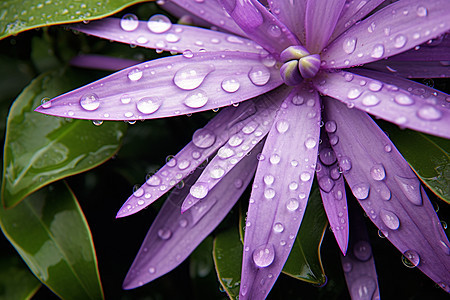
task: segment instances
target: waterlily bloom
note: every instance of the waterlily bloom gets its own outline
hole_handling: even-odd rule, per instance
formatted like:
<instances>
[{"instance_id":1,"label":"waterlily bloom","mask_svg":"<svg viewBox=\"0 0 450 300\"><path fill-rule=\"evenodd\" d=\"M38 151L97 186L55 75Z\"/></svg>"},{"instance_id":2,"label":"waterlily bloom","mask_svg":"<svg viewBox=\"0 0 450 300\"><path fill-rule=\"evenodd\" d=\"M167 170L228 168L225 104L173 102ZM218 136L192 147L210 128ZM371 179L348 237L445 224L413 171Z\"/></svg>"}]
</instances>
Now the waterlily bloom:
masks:
<instances>
[{"instance_id":1,"label":"waterlily bloom","mask_svg":"<svg viewBox=\"0 0 450 300\"><path fill-rule=\"evenodd\" d=\"M240 299L264 299L276 281L289 254L305 211L313 179L316 175L329 222L342 253L347 255L343 263L351 296L370 299L378 294L377 279L369 246L363 236L348 249L349 227L344 179L369 218L410 261L446 291L450 293L450 246L434 210L416 175L383 131L378 127L369 114L408 128L443 137L450 138L449 95L403 77L450 77L448 39L445 34L450 28L450 6L447 0L424 1L402 0L386 5L380 0L365 1L325 0L271 0L266 6L255 0L184 1L173 0L165 2L165 8L179 16L187 15L191 21L214 26L216 30L172 24L162 15L153 16L148 22L139 21L131 15L71 26L78 31L121 42L183 54L138 64L42 104L36 111L56 116L95 120L137 120L175 116L224 107L205 127L196 131L191 142L130 196L118 213L118 217L124 217L142 210L186 178L185 188L172 192L153 224L125 280L124 289L134 288L155 279L178 266L219 223L240 197L246 185L254 178L246 222L240 294ZM207 158L210 162L204 169L195 171Z\"/></svg>"}]
</instances>

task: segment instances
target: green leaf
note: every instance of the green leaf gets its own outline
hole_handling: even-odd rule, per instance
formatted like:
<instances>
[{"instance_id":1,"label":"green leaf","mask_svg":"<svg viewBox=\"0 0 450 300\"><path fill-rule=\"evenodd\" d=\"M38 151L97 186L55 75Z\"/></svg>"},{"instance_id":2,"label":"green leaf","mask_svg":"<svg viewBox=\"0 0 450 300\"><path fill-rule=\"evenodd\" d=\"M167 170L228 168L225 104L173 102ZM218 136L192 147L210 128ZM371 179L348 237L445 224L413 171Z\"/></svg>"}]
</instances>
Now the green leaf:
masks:
<instances>
[{"instance_id":1,"label":"green leaf","mask_svg":"<svg viewBox=\"0 0 450 300\"><path fill-rule=\"evenodd\" d=\"M215 237L213 247L213 256L217 274L220 283L230 299L237 299L239 294L240 281L241 277L241 271L243 247L239 237L239 229L235 226L221 232Z\"/></svg>"},{"instance_id":2,"label":"green leaf","mask_svg":"<svg viewBox=\"0 0 450 300\"><path fill-rule=\"evenodd\" d=\"M383 129L387 131L390 138L401 153L411 166L416 173L426 186L432 190L438 197L450 204L450 140L429 135L419 132L406 129L403 130L396 126L386 122L380 123Z\"/></svg>"},{"instance_id":3,"label":"green leaf","mask_svg":"<svg viewBox=\"0 0 450 300\"><path fill-rule=\"evenodd\" d=\"M298 233L294 244L288 259L283 269L283 273L295 278L318 285L322 285L326 283L326 277L323 268L320 256L320 248L325 231L328 224L327 218L323 206L319 191L318 185L314 182L309 198L307 207Z\"/></svg>"},{"instance_id":4,"label":"green leaf","mask_svg":"<svg viewBox=\"0 0 450 300\"><path fill-rule=\"evenodd\" d=\"M41 75L36 79L21 93L12 106L8 118L4 155L2 193L2 200L6 208L15 205L28 195L47 184L68 176L82 172L95 167L104 162L116 153L119 147L127 125L122 122L106 122L99 126L95 126L92 122L85 120L73 120L42 115L33 111L39 104L44 97L53 97L84 83L86 76L81 72L65 72L59 71Z\"/></svg>"},{"instance_id":5,"label":"green leaf","mask_svg":"<svg viewBox=\"0 0 450 300\"><path fill-rule=\"evenodd\" d=\"M77 0L24 0L20 1L14 0L3 0L0 4L0 39L12 35L31 29L44 26L85 21L97 19L111 15L127 7L137 3L149 1L141 0L111 0L107 1L93 0L85 0L81 1Z\"/></svg>"},{"instance_id":6,"label":"green leaf","mask_svg":"<svg viewBox=\"0 0 450 300\"><path fill-rule=\"evenodd\" d=\"M103 294L98 273L96 257L91 235L87 223L75 197L65 184L58 182L31 195L15 207L10 209L0 208L0 224L5 235L21 256L33 273L54 292L63 299L103 299Z\"/></svg>"},{"instance_id":7,"label":"green leaf","mask_svg":"<svg viewBox=\"0 0 450 300\"><path fill-rule=\"evenodd\" d=\"M18 299L30 299L34 295L41 285L39 281L30 272L17 255L5 255L2 250L0 257L0 300Z\"/></svg>"}]
</instances>

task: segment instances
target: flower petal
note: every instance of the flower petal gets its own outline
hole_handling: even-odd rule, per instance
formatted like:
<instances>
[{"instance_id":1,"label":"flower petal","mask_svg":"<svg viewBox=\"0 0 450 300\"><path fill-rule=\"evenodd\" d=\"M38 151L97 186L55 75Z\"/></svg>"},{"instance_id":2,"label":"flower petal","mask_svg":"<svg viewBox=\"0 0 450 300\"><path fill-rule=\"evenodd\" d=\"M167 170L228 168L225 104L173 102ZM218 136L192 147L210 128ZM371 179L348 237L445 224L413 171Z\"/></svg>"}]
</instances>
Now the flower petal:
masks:
<instances>
[{"instance_id":1,"label":"flower petal","mask_svg":"<svg viewBox=\"0 0 450 300\"><path fill-rule=\"evenodd\" d=\"M253 100L243 102L236 108L232 106L226 108L221 111L203 128L196 131L193 136L192 141L170 160L156 173L147 179L146 183L133 193L123 205L116 217L124 217L135 213L145 208L167 192L179 182L191 173L209 157L213 155L221 146L229 140L232 135L238 132L253 122L254 116L269 113L273 110L278 107L275 100L281 90L277 89L272 92L260 96Z\"/></svg>"},{"instance_id":2,"label":"flower petal","mask_svg":"<svg viewBox=\"0 0 450 300\"><path fill-rule=\"evenodd\" d=\"M273 14L278 17L280 21L288 27L297 37L302 45L305 45L305 31L304 27L305 21L305 16L306 6L307 0L299 0L294 3L293 1L277 0L272 0L274 1L269 1L270 9Z\"/></svg>"},{"instance_id":3,"label":"flower petal","mask_svg":"<svg viewBox=\"0 0 450 300\"><path fill-rule=\"evenodd\" d=\"M316 174L320 190L322 200L328 219L331 228L342 253L345 255L347 251L348 242L349 226L347 206L347 201L344 181L341 175L334 151L331 147L327 134L322 129L321 136L322 143L319 144L319 159L317 162ZM325 131L334 132L336 127L334 122L329 122L325 124Z\"/></svg>"},{"instance_id":4,"label":"flower petal","mask_svg":"<svg viewBox=\"0 0 450 300\"><path fill-rule=\"evenodd\" d=\"M262 299L266 297L273 285L286 261L298 231L306 206L316 166L320 116L320 98L316 92L306 85L295 88L283 103L275 119L262 151L251 195L245 232L243 263L239 299Z\"/></svg>"},{"instance_id":5,"label":"flower petal","mask_svg":"<svg viewBox=\"0 0 450 300\"><path fill-rule=\"evenodd\" d=\"M450 275L450 245L432 205L411 168L381 129L375 123L368 115L363 112L348 108L343 104L328 98L324 100L326 121L336 121L337 127L336 132L328 135L330 139L336 138L340 141L333 146L347 182L361 205L371 220L398 249L415 265L430 278L443 287L448 287Z\"/></svg>"},{"instance_id":6,"label":"flower petal","mask_svg":"<svg viewBox=\"0 0 450 300\"><path fill-rule=\"evenodd\" d=\"M447 102L449 95L411 81L383 73L361 69L354 71L371 77L368 77L346 72L331 73L323 72L314 79L316 88L323 94L337 99L345 103L350 107L354 107L404 127L443 137L450 138L450 103Z\"/></svg>"},{"instance_id":7,"label":"flower petal","mask_svg":"<svg viewBox=\"0 0 450 300\"><path fill-rule=\"evenodd\" d=\"M210 190L244 158L261 140L265 138L272 126L275 115L279 108L282 102L287 96L291 89L283 86L277 89L276 99L272 99L264 102L263 100L255 114L246 119L246 125L238 132L230 136L227 143L219 149L217 154L210 162L198 180L201 184L202 191ZM182 206L182 213L187 210L202 199L194 194L198 190L193 190L186 198ZM199 193L201 197L204 193Z\"/></svg>"},{"instance_id":8,"label":"flower petal","mask_svg":"<svg viewBox=\"0 0 450 300\"><path fill-rule=\"evenodd\" d=\"M375 9L379 5L385 0L358 0L356 1L347 1L343 8L331 37L330 42L340 35L358 21L362 19Z\"/></svg>"},{"instance_id":9,"label":"flower petal","mask_svg":"<svg viewBox=\"0 0 450 300\"><path fill-rule=\"evenodd\" d=\"M435 38L437 39L432 39L414 48L404 52L396 55L389 58L389 60L402 61L445 61L450 61L450 50L449 52L450 44L450 34L445 34Z\"/></svg>"},{"instance_id":10,"label":"flower petal","mask_svg":"<svg viewBox=\"0 0 450 300\"><path fill-rule=\"evenodd\" d=\"M316 0L314 1L308 1L306 8L305 23L306 47L311 54L318 54L327 44L330 37L334 30L339 17L346 1L344 0Z\"/></svg>"},{"instance_id":11,"label":"flower petal","mask_svg":"<svg viewBox=\"0 0 450 300\"><path fill-rule=\"evenodd\" d=\"M408 61L401 61L391 60L386 60L378 61L368 64L366 64L365 67L366 68L404 77L411 78L450 78L450 62L446 61L416 61L412 62Z\"/></svg>"},{"instance_id":12,"label":"flower petal","mask_svg":"<svg viewBox=\"0 0 450 300\"><path fill-rule=\"evenodd\" d=\"M208 23L216 25L217 27L221 28L238 35L245 36L245 33L241 29L227 13L223 9L218 0L197 1L187 0L173 0L169 1L165 1L162 7L171 11L171 8L174 4L182 8L192 14L208 22Z\"/></svg>"},{"instance_id":13,"label":"flower petal","mask_svg":"<svg viewBox=\"0 0 450 300\"><path fill-rule=\"evenodd\" d=\"M386 7L352 27L347 31L332 42L322 56L322 68L344 68L363 64L378 60L398 54L423 43L444 33L450 29L450 7L446 0L441 0L429 1L425 4L420 4L415 0L406 0L402 1L398 1Z\"/></svg>"},{"instance_id":14,"label":"flower petal","mask_svg":"<svg viewBox=\"0 0 450 300\"><path fill-rule=\"evenodd\" d=\"M159 59L143 63L116 73L105 78L55 98L38 107L36 111L46 114L57 116L81 119L100 120L130 120L149 119L180 115L207 110L236 103L251 98L269 91L283 83L278 70L274 66L266 67L258 54L226 51L211 53L195 53L192 57L176 56Z\"/></svg>"},{"instance_id":15,"label":"flower petal","mask_svg":"<svg viewBox=\"0 0 450 300\"><path fill-rule=\"evenodd\" d=\"M70 60L70 65L82 68L94 69L98 69L112 71L116 71L133 66L141 62L135 60L115 57L111 57L102 55L88 54L83 55L79 55Z\"/></svg>"},{"instance_id":16,"label":"flower petal","mask_svg":"<svg viewBox=\"0 0 450 300\"><path fill-rule=\"evenodd\" d=\"M226 33L191 26L171 24L166 27L161 29L161 23L156 21L137 21L136 28L131 31L123 29L122 20L117 18L107 18L100 20L91 22L87 24L79 23L71 26L72 29L91 35L114 41L130 44L153 49L157 49L181 53L185 51L198 52L203 49L209 52L222 51L228 50L255 53L261 52L261 47L252 41L245 38ZM156 27L151 31L152 26Z\"/></svg>"},{"instance_id":17,"label":"flower petal","mask_svg":"<svg viewBox=\"0 0 450 300\"><path fill-rule=\"evenodd\" d=\"M355 203L351 202L349 204L349 210L351 226L351 231L349 245L349 251L346 256L341 255L341 261L348 289L352 299L380 299L376 268L368 234L364 220L360 211Z\"/></svg>"},{"instance_id":18,"label":"flower petal","mask_svg":"<svg viewBox=\"0 0 450 300\"><path fill-rule=\"evenodd\" d=\"M242 29L247 35L251 39L263 47L273 56L277 58L282 51L291 45L298 44L296 37L292 34L288 28L273 15L260 3L254 0L219 0L219 1L234 20Z\"/></svg>"},{"instance_id":19,"label":"flower petal","mask_svg":"<svg viewBox=\"0 0 450 300\"><path fill-rule=\"evenodd\" d=\"M165 274L181 264L201 242L223 219L239 198L252 178L256 167L256 154L259 150L246 157L200 202L184 214L180 214L182 200L187 195L192 184L197 176L193 175L189 177L184 188L180 190L176 190L169 196L147 234L139 251L123 283L123 289L129 289L136 288ZM255 147L261 149L262 145Z\"/></svg>"}]
</instances>

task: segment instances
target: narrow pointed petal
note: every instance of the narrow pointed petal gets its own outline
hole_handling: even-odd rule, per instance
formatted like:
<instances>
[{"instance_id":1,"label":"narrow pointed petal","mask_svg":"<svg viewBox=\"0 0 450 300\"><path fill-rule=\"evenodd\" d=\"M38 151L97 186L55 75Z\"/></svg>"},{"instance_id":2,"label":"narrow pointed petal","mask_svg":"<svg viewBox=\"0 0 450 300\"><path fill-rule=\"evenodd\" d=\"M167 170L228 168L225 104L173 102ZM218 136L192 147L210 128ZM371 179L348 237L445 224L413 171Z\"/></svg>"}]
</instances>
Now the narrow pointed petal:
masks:
<instances>
[{"instance_id":1,"label":"narrow pointed petal","mask_svg":"<svg viewBox=\"0 0 450 300\"><path fill-rule=\"evenodd\" d=\"M219 0L219 1L234 20L242 29L247 35L251 39L260 45L273 56L277 58L282 51L291 45L298 44L296 37L292 34L290 30L265 8L262 4L255 0L245 0L241 1L231 0Z\"/></svg>"},{"instance_id":2,"label":"narrow pointed petal","mask_svg":"<svg viewBox=\"0 0 450 300\"><path fill-rule=\"evenodd\" d=\"M444 288L449 286L450 270L450 245L432 205L415 174L401 155L385 134L366 113L352 109L334 99L324 98L325 114L327 121L336 121L337 129L335 133L329 135L330 139L336 138L340 141L333 146L345 178L353 193L371 220L384 234L390 242L427 276Z\"/></svg>"},{"instance_id":3,"label":"narrow pointed petal","mask_svg":"<svg viewBox=\"0 0 450 300\"><path fill-rule=\"evenodd\" d=\"M315 87L323 94L335 98L345 103L350 107L354 107L401 126L428 133L434 135L450 138L450 104L447 100L449 95L417 83L412 82L401 78L374 71L366 70L355 70L359 73L368 75L368 77L342 71L343 72L331 73L323 72L314 79Z\"/></svg>"},{"instance_id":4,"label":"narrow pointed petal","mask_svg":"<svg viewBox=\"0 0 450 300\"><path fill-rule=\"evenodd\" d=\"M365 65L365 69L366 68L406 78L450 78L450 64L446 61L419 61L409 62L411 61L381 60L383 61L378 61Z\"/></svg>"},{"instance_id":5,"label":"narrow pointed petal","mask_svg":"<svg viewBox=\"0 0 450 300\"><path fill-rule=\"evenodd\" d=\"M445 34L433 39L432 39L423 44L407 51L401 53L397 55L390 57L389 60L402 61L444 61L442 62L450 61L450 34Z\"/></svg>"},{"instance_id":6,"label":"narrow pointed petal","mask_svg":"<svg viewBox=\"0 0 450 300\"><path fill-rule=\"evenodd\" d=\"M398 1L386 7L352 27L344 34L335 39L327 48L327 51L322 54L322 68L345 68L368 63L398 54L439 36L450 29L450 7L447 0L439 0L431 1L421 4L414 0L406 0L402 1Z\"/></svg>"},{"instance_id":7,"label":"narrow pointed petal","mask_svg":"<svg viewBox=\"0 0 450 300\"><path fill-rule=\"evenodd\" d=\"M166 2L162 7L171 11L171 6L176 5L187 11L192 14L220 28L236 34L241 36L245 36L245 33L241 29L227 13L223 9L218 0L195 1L189 0L172 0Z\"/></svg>"},{"instance_id":8,"label":"narrow pointed petal","mask_svg":"<svg viewBox=\"0 0 450 300\"><path fill-rule=\"evenodd\" d=\"M82 68L92 69L96 69L112 71L116 71L133 66L140 63L142 61L137 61L135 60L108 56L89 54L81 55L75 57L70 61L70 65Z\"/></svg>"},{"instance_id":9,"label":"narrow pointed petal","mask_svg":"<svg viewBox=\"0 0 450 300\"><path fill-rule=\"evenodd\" d=\"M130 196L119 211L116 217L124 217L135 213L145 208L167 192L179 182L191 173L209 157L213 155L222 145L228 141L233 134L240 131L253 121L254 116L275 109L273 105L280 89L277 89L270 93L264 94L256 99L244 102L237 107L228 107L219 112L205 127L196 131L193 136L192 141L162 167L157 173L147 179L146 183L144 184Z\"/></svg>"},{"instance_id":10,"label":"narrow pointed petal","mask_svg":"<svg viewBox=\"0 0 450 300\"><path fill-rule=\"evenodd\" d=\"M338 20L334 31L329 41L333 40L340 35L358 21L365 17L385 0L354 0L352 1L347 1L343 8Z\"/></svg>"},{"instance_id":11,"label":"narrow pointed petal","mask_svg":"<svg viewBox=\"0 0 450 300\"><path fill-rule=\"evenodd\" d=\"M152 225L123 283L124 289L136 288L165 274L181 264L201 242L223 219L239 198L252 178L257 165L256 153L260 151L256 151L246 157L200 202L190 210L183 214L180 214L182 200L189 192L190 188L196 178L195 174L188 179L184 188L173 192L166 201Z\"/></svg>"},{"instance_id":12,"label":"narrow pointed petal","mask_svg":"<svg viewBox=\"0 0 450 300\"><path fill-rule=\"evenodd\" d=\"M346 1L344 0L316 0L307 2L305 20L306 42L306 48L313 54L318 54L327 44L332 33L333 33L339 17Z\"/></svg>"},{"instance_id":13,"label":"narrow pointed petal","mask_svg":"<svg viewBox=\"0 0 450 300\"><path fill-rule=\"evenodd\" d=\"M343 177L340 172L336 156L331 146L326 133L327 132L334 132L336 128L335 122L327 122L324 127L326 132L322 131L321 136L322 143L319 144L319 158L317 162L316 175L320 190L322 200L328 219L331 228L341 251L345 255L347 251L349 232L349 226L347 206L347 200L345 190L345 185Z\"/></svg>"},{"instance_id":14,"label":"narrow pointed petal","mask_svg":"<svg viewBox=\"0 0 450 300\"><path fill-rule=\"evenodd\" d=\"M230 136L227 143L218 150L217 154L210 162L198 180L201 184L201 191L213 189L215 185L219 183L222 179L227 174L251 151L268 133L272 126L276 114L282 102L287 96L291 89L284 87L277 88L277 99L274 101L268 101L264 102L265 107L259 107L255 114L246 119L246 125L238 132ZM202 193L195 193L196 189L186 197L182 207L182 212L189 209L201 200Z\"/></svg>"},{"instance_id":15,"label":"narrow pointed petal","mask_svg":"<svg viewBox=\"0 0 450 300\"><path fill-rule=\"evenodd\" d=\"M301 86L295 88L283 103L278 113L265 143L260 159L254 181L249 207L245 232L243 261L239 299L263 299L267 296L287 259L299 228L306 206L315 171L319 136L320 108L320 99L317 92L313 91L307 86Z\"/></svg>"},{"instance_id":16,"label":"narrow pointed petal","mask_svg":"<svg viewBox=\"0 0 450 300\"><path fill-rule=\"evenodd\" d=\"M351 227L349 247L349 251L346 256L341 255L341 261L348 289L352 299L380 299L379 288L374 260L369 238L363 216L358 211L355 203L351 202L349 205L349 210Z\"/></svg>"},{"instance_id":17,"label":"narrow pointed petal","mask_svg":"<svg viewBox=\"0 0 450 300\"><path fill-rule=\"evenodd\" d=\"M140 64L113 74L105 78L55 98L35 110L45 114L57 116L81 119L100 120L132 120L149 119L180 115L208 110L240 102L267 92L282 84L282 80L278 70L274 67L266 67L261 60L260 56L256 54L228 51L211 53L194 53L192 57L176 56L163 58Z\"/></svg>"},{"instance_id":18,"label":"narrow pointed petal","mask_svg":"<svg viewBox=\"0 0 450 300\"><path fill-rule=\"evenodd\" d=\"M299 40L302 45L305 45L305 16L306 6L307 0L299 0L295 2L292 1L278 0L269 1L269 3L271 12L284 24L289 28L292 33L294 33Z\"/></svg>"},{"instance_id":19,"label":"narrow pointed petal","mask_svg":"<svg viewBox=\"0 0 450 300\"><path fill-rule=\"evenodd\" d=\"M121 24L122 20L117 18L108 18L91 22L87 24L80 23L70 26L74 30L106 39L123 43L136 45L147 48L156 49L181 53L185 51L198 52L203 49L209 52L222 51L226 50L256 53L261 52L261 47L254 42L245 38L226 33L190 26L173 24L167 23L167 28L162 28L161 22L153 21L137 21L137 27L131 31L125 30Z\"/></svg>"}]
</instances>

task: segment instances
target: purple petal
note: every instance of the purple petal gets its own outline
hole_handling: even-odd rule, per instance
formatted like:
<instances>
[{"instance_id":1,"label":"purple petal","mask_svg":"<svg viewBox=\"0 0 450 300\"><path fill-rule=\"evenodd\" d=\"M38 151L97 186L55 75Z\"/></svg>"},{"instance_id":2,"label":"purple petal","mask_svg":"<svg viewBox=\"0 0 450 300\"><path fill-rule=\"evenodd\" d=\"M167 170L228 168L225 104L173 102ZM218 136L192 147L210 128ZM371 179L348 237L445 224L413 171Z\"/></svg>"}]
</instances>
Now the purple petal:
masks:
<instances>
[{"instance_id":1,"label":"purple petal","mask_svg":"<svg viewBox=\"0 0 450 300\"><path fill-rule=\"evenodd\" d=\"M241 29L228 14L224 11L222 7L217 0L198 1L186 0L173 0L169 1L165 1L165 4L161 6L169 11L173 11L173 6L174 4L178 6L192 14L220 28L236 34L238 35L245 36L245 33Z\"/></svg>"},{"instance_id":2,"label":"purple petal","mask_svg":"<svg viewBox=\"0 0 450 300\"><path fill-rule=\"evenodd\" d=\"M322 200L331 228L342 253L345 255L347 251L348 241L349 227L347 205L347 201L344 181L341 175L335 154L331 146L326 133L322 131L321 136L322 143L319 146L319 159L317 162L316 174L320 190ZM330 132L334 132L336 128L335 122L329 122L325 124L325 131Z\"/></svg>"},{"instance_id":3,"label":"purple petal","mask_svg":"<svg viewBox=\"0 0 450 300\"><path fill-rule=\"evenodd\" d=\"M401 126L431 134L449 138L450 136L450 104L446 100L450 96L446 94L419 84L397 77L375 71L363 70L355 70L355 72L375 78L375 79L343 71L335 73L322 72L314 79L315 86L321 93L337 99L345 103L350 107L354 107L386 120L397 124Z\"/></svg>"},{"instance_id":4,"label":"purple petal","mask_svg":"<svg viewBox=\"0 0 450 300\"><path fill-rule=\"evenodd\" d=\"M282 0L274 0L269 2L271 12L284 24L290 29L290 31L296 35L302 45L305 45L305 31L304 27L305 22L306 0L299 0L295 2Z\"/></svg>"},{"instance_id":5,"label":"purple petal","mask_svg":"<svg viewBox=\"0 0 450 300\"><path fill-rule=\"evenodd\" d=\"M380 299L376 268L375 267L374 259L364 219L353 203L349 203L351 230L349 246L349 253L345 256L341 255L341 260L348 289L352 299Z\"/></svg>"},{"instance_id":6,"label":"purple petal","mask_svg":"<svg viewBox=\"0 0 450 300\"><path fill-rule=\"evenodd\" d=\"M378 60L398 54L412 48L444 33L450 29L450 7L446 0L441 0L429 1L424 4L418 4L416 0L406 0L402 1L398 1L386 7L352 27L342 35L337 38L327 47L327 51L322 54L323 68L344 68L363 64Z\"/></svg>"},{"instance_id":7,"label":"purple petal","mask_svg":"<svg viewBox=\"0 0 450 300\"><path fill-rule=\"evenodd\" d=\"M316 166L320 116L320 98L316 92L306 85L296 87L282 104L267 138L261 155L254 181L249 207L245 232L243 263L239 299L262 299L266 297L278 276L289 254L299 228L306 206Z\"/></svg>"},{"instance_id":8,"label":"purple petal","mask_svg":"<svg viewBox=\"0 0 450 300\"><path fill-rule=\"evenodd\" d=\"M347 1L343 8L338 20L334 31L329 41L333 40L340 35L349 28L355 23L365 17L377 7L381 3L385 0L368 0L370 1L362 0L355 1Z\"/></svg>"},{"instance_id":9,"label":"purple petal","mask_svg":"<svg viewBox=\"0 0 450 300\"><path fill-rule=\"evenodd\" d=\"M246 157L200 202L184 214L180 214L182 200L187 195L192 184L196 178L195 174L188 179L184 188L173 192L166 201L152 225L124 281L123 288L128 289L136 288L161 276L172 270L185 260L198 245L223 219L239 198L252 178L256 167L256 154L259 150ZM261 149L261 145L255 148Z\"/></svg>"},{"instance_id":10,"label":"purple petal","mask_svg":"<svg viewBox=\"0 0 450 300\"><path fill-rule=\"evenodd\" d=\"M136 28L130 31L126 26L122 25L122 20L115 18L107 18L100 20L91 22L88 24L79 23L71 26L72 29L91 35L97 36L106 39L153 49L157 49L181 53L185 51L195 52L204 51L212 52L228 50L255 53L260 53L261 47L252 41L245 38L222 32L190 26L166 23L166 27L159 22L155 21L136 21Z\"/></svg>"},{"instance_id":11,"label":"purple petal","mask_svg":"<svg viewBox=\"0 0 450 300\"><path fill-rule=\"evenodd\" d=\"M371 220L398 249L415 265L430 278L443 287L449 285L450 271L450 245L432 205L411 168L384 133L366 113L349 108L335 100L327 98L324 102L325 106L325 117L327 121L336 121L337 129L335 133L329 135L330 140L334 138L340 141L333 146L347 182L361 205Z\"/></svg>"},{"instance_id":12,"label":"purple petal","mask_svg":"<svg viewBox=\"0 0 450 300\"><path fill-rule=\"evenodd\" d=\"M391 60L387 60L378 61L368 64L366 64L365 67L366 68L404 77L411 78L450 78L450 63L443 61L414 61L416 62Z\"/></svg>"},{"instance_id":13,"label":"purple petal","mask_svg":"<svg viewBox=\"0 0 450 300\"><path fill-rule=\"evenodd\" d=\"M88 54L83 55L79 55L70 60L70 65L82 68L94 69L98 69L112 71L116 71L133 66L141 62L134 60L115 57L111 57L100 55Z\"/></svg>"},{"instance_id":14,"label":"purple petal","mask_svg":"<svg viewBox=\"0 0 450 300\"><path fill-rule=\"evenodd\" d=\"M306 47L310 53L317 54L327 45L330 37L334 30L339 17L346 1L344 0L316 0L307 2L305 20Z\"/></svg>"},{"instance_id":15,"label":"purple petal","mask_svg":"<svg viewBox=\"0 0 450 300\"><path fill-rule=\"evenodd\" d=\"M275 67L266 67L258 54L227 51L212 53L195 53L192 57L176 56L159 59L143 63L116 73L105 78L55 98L35 110L44 114L81 119L100 120L128 120L149 119L180 115L213 109L218 107L225 106L251 98L269 91L282 84L281 76Z\"/></svg>"},{"instance_id":16,"label":"purple petal","mask_svg":"<svg viewBox=\"0 0 450 300\"><path fill-rule=\"evenodd\" d=\"M296 37L291 33L289 29L265 8L262 4L257 1L253 0L238 1L234 0L219 0L230 15L246 34L251 39L263 47L273 56L277 58L282 51L291 45L298 44Z\"/></svg>"},{"instance_id":17,"label":"purple petal","mask_svg":"<svg viewBox=\"0 0 450 300\"><path fill-rule=\"evenodd\" d=\"M450 61L450 34L446 34L440 36L435 39L430 40L423 44L407 51L391 57L389 60L402 61L441 61L444 63Z\"/></svg>"},{"instance_id":18,"label":"purple petal","mask_svg":"<svg viewBox=\"0 0 450 300\"><path fill-rule=\"evenodd\" d=\"M195 189L186 198L182 206L182 212L186 211L196 203L201 200L202 192L210 190L217 184L252 150L267 134L272 126L275 115L281 104L281 100L286 98L291 89L284 87L277 88L276 99L267 98L260 101L255 114L246 119L246 125L240 131L229 137L227 144L220 148L217 154L210 162L198 180L201 184L199 190Z\"/></svg>"},{"instance_id":19,"label":"purple petal","mask_svg":"<svg viewBox=\"0 0 450 300\"><path fill-rule=\"evenodd\" d=\"M278 96L280 89L276 89L253 100L243 102L236 108L232 106L224 109L220 112L203 128L196 131L193 136L192 141L170 160L155 174L147 179L146 183L133 193L123 205L116 217L124 217L135 213L143 209L152 203L168 191L184 178L194 171L200 164L215 153L223 144L227 142L234 133L238 132L253 122L255 115L269 113L278 106L272 104L274 98Z\"/></svg>"}]
</instances>

